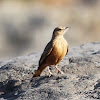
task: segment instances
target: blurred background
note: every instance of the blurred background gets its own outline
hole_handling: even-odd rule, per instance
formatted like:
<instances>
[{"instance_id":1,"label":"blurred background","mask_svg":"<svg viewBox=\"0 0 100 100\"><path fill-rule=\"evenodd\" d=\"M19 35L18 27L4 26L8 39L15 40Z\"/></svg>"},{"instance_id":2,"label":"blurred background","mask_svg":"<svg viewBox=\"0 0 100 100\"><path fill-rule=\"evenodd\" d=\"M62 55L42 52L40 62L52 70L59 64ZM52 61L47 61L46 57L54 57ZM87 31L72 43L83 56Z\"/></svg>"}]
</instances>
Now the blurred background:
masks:
<instances>
[{"instance_id":1,"label":"blurred background","mask_svg":"<svg viewBox=\"0 0 100 100\"><path fill-rule=\"evenodd\" d=\"M65 38L68 42L70 47L73 46L77 46L82 44L91 42L100 41L100 0L0 0L0 61L1 61L12 58L18 56L27 55L34 52L43 51L44 48L46 44L50 41L52 34L54 28L58 26L70 26L71 28L67 34L65 34Z\"/></svg>"}]
</instances>

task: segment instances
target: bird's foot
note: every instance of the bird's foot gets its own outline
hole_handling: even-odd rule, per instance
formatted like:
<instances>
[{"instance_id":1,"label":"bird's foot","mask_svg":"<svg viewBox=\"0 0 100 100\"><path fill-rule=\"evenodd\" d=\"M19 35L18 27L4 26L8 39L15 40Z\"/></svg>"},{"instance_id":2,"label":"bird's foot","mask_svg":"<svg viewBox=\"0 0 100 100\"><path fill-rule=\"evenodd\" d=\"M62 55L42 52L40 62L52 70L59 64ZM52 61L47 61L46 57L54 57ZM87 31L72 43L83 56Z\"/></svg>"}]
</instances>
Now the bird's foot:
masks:
<instances>
[{"instance_id":1,"label":"bird's foot","mask_svg":"<svg viewBox=\"0 0 100 100\"><path fill-rule=\"evenodd\" d=\"M49 72L49 77L51 77L53 75L52 72Z\"/></svg>"},{"instance_id":2,"label":"bird's foot","mask_svg":"<svg viewBox=\"0 0 100 100\"><path fill-rule=\"evenodd\" d=\"M47 68L49 73L49 77L52 76L52 72L50 71L49 66Z\"/></svg>"},{"instance_id":3,"label":"bird's foot","mask_svg":"<svg viewBox=\"0 0 100 100\"><path fill-rule=\"evenodd\" d=\"M62 71L59 72L62 74L64 74L64 72Z\"/></svg>"},{"instance_id":4,"label":"bird's foot","mask_svg":"<svg viewBox=\"0 0 100 100\"><path fill-rule=\"evenodd\" d=\"M52 73L49 73L49 77L53 76L52 75Z\"/></svg>"},{"instance_id":5,"label":"bird's foot","mask_svg":"<svg viewBox=\"0 0 100 100\"><path fill-rule=\"evenodd\" d=\"M63 72L56 66L54 67L62 74L64 74L64 72Z\"/></svg>"}]
</instances>

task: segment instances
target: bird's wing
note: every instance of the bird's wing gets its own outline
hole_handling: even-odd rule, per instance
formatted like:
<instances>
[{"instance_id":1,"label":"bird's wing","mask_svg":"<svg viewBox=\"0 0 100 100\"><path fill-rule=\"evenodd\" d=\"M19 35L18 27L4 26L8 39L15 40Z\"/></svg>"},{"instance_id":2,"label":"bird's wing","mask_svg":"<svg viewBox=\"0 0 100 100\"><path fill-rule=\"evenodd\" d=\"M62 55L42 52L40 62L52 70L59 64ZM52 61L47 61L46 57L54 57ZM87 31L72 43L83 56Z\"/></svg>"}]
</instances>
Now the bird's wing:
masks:
<instances>
[{"instance_id":1,"label":"bird's wing","mask_svg":"<svg viewBox=\"0 0 100 100\"><path fill-rule=\"evenodd\" d=\"M41 65L51 52L53 50L52 43L50 41L46 46L43 53L42 53L41 57L39 61L39 65Z\"/></svg>"}]
</instances>

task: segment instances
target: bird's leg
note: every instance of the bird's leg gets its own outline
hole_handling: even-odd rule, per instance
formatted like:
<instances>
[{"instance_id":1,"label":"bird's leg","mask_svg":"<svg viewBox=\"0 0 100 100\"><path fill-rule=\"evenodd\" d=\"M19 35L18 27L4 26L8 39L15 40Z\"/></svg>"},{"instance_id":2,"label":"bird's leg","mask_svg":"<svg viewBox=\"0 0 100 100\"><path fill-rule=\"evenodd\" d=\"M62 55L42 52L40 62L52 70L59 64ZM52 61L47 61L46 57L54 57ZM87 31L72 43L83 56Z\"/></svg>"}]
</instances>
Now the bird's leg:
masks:
<instances>
[{"instance_id":1,"label":"bird's leg","mask_svg":"<svg viewBox=\"0 0 100 100\"><path fill-rule=\"evenodd\" d=\"M47 68L49 72L49 78L52 74L50 70L49 67L49 65Z\"/></svg>"},{"instance_id":2,"label":"bird's leg","mask_svg":"<svg viewBox=\"0 0 100 100\"><path fill-rule=\"evenodd\" d=\"M55 67L61 74L64 74L57 66L56 64Z\"/></svg>"}]
</instances>

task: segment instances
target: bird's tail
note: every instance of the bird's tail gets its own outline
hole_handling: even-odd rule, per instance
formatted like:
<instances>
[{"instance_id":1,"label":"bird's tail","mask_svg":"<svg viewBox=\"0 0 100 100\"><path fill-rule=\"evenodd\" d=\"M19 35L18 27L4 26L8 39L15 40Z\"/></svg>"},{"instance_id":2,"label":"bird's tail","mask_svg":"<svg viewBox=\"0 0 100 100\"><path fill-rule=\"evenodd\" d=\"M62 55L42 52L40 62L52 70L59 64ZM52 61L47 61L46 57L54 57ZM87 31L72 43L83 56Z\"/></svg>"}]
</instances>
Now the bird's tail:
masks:
<instances>
[{"instance_id":1,"label":"bird's tail","mask_svg":"<svg viewBox=\"0 0 100 100\"><path fill-rule=\"evenodd\" d=\"M37 77L40 76L43 71L46 67L46 65L43 65L39 66L37 70L33 76L33 77Z\"/></svg>"}]
</instances>

